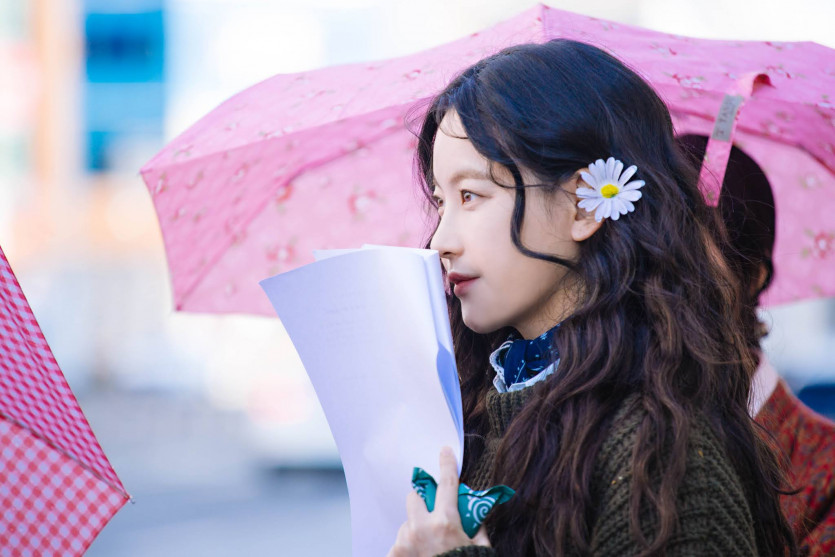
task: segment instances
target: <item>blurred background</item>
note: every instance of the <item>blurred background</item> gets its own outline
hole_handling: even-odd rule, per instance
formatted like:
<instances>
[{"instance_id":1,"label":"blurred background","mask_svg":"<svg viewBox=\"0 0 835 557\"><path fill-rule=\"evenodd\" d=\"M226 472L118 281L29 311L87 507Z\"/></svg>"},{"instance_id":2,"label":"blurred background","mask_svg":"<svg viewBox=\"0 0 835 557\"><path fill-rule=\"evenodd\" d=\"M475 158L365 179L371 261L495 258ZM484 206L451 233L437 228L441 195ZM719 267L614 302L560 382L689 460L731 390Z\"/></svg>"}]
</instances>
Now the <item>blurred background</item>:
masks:
<instances>
[{"instance_id":1,"label":"blurred background","mask_svg":"<svg viewBox=\"0 0 835 557\"><path fill-rule=\"evenodd\" d=\"M135 500L116 515L87 553L92 556L350 555L350 522L347 492L333 440L302 366L277 319L173 313L164 251L151 200L138 174L139 167L168 141L229 96L273 74L404 55L477 31L534 5L533 1L507 0L0 0L0 244L4 248L58 361L111 462ZM698 37L781 40L812 40L835 48L835 4L832 0L758 1L754 12L749 0L550 0L550 6L627 23ZM773 330L766 343L769 355L794 390L825 413L835 413L832 400L812 400L815 384L835 381L835 303L812 301L771 309L763 314Z\"/></svg>"}]
</instances>

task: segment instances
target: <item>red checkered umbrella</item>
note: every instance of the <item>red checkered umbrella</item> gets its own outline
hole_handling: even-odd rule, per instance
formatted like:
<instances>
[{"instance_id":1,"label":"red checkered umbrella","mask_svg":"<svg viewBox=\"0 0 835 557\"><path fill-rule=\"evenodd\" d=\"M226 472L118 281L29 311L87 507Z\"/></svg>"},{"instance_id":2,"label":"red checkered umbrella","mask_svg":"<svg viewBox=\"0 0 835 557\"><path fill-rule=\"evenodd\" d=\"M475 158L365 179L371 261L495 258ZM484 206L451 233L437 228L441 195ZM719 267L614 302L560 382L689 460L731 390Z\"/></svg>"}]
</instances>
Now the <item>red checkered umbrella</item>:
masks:
<instances>
[{"instance_id":1,"label":"red checkered umbrella","mask_svg":"<svg viewBox=\"0 0 835 557\"><path fill-rule=\"evenodd\" d=\"M41 555L81 556L108 521L130 499L104 454L53 356L4 254L0 248L0 556Z\"/></svg>"}]
</instances>

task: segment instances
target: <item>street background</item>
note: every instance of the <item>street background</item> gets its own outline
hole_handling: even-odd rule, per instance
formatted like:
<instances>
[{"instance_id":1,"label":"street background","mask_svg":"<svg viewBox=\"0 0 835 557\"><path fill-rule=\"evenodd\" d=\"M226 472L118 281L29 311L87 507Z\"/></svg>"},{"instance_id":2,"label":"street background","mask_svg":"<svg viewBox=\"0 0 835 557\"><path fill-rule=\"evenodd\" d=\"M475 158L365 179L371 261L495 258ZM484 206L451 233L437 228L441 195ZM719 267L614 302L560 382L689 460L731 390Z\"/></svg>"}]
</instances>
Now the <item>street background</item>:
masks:
<instances>
[{"instance_id":1,"label":"street background","mask_svg":"<svg viewBox=\"0 0 835 557\"><path fill-rule=\"evenodd\" d=\"M139 167L168 141L229 96L273 74L404 55L473 33L534 5L528 0L0 0L0 241L56 357L111 462L135 500L116 515L87 553L92 557L272 555L350 555L350 521L347 491L333 442L303 368L277 318L180 314L172 311L164 250L151 200L138 175ZM835 48L835 3L831 0L759 0L551 0L551 6L629 24L698 37L775 40L811 40ZM835 303L811 301L768 310L763 317L773 328L765 344L769 355L796 393L815 383L835 383Z\"/></svg>"}]
</instances>

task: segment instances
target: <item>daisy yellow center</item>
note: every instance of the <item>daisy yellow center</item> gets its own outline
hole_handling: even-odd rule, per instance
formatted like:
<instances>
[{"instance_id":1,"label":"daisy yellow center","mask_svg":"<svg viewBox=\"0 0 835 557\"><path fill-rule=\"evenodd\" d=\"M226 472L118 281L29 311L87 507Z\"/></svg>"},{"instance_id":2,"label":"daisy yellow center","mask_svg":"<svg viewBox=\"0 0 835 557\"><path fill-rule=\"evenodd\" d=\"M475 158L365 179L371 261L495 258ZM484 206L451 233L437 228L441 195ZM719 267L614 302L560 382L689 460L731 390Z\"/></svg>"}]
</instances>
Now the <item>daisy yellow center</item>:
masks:
<instances>
[{"instance_id":1,"label":"daisy yellow center","mask_svg":"<svg viewBox=\"0 0 835 557\"><path fill-rule=\"evenodd\" d=\"M611 198L619 193L619 189L616 185L609 183L602 187L600 190L601 195L605 198Z\"/></svg>"}]
</instances>

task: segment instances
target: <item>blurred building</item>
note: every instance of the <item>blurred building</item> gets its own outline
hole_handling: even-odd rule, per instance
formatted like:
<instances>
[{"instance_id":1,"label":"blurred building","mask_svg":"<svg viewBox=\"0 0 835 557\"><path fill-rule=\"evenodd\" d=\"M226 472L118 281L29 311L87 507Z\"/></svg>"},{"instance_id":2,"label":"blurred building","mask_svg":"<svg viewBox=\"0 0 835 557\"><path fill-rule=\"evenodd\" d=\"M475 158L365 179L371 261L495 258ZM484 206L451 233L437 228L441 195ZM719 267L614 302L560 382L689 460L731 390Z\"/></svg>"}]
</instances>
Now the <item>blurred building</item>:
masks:
<instances>
[{"instance_id":1,"label":"blurred building","mask_svg":"<svg viewBox=\"0 0 835 557\"><path fill-rule=\"evenodd\" d=\"M11 261L57 359L76 394L84 399L104 389L171 394L204 400L223 410L247 416L252 444L271 463L334 465L336 452L318 402L289 341L276 319L174 314L170 302L167 265L154 209L137 171L169 138L253 79L273 72L264 57L300 68L323 64L323 34L316 19L297 10L273 9L284 27L274 34L256 44L262 51L247 50L246 35L263 10L241 4L235 18L210 3L135 0L112 3L94 0L15 0L0 4L0 58L14 87L0 87L0 242ZM219 70L207 54L220 42L226 55ZM294 31L308 56L299 56L289 50ZM213 30L226 28L226 39L216 36ZM126 425L143 417L120 417ZM178 77L169 81L172 65ZM196 20L214 25L194 26Z\"/></svg>"},{"instance_id":2,"label":"blurred building","mask_svg":"<svg viewBox=\"0 0 835 557\"><path fill-rule=\"evenodd\" d=\"M166 354L164 267L159 250L159 235L150 205L136 175L136 165L155 151L163 140L164 96L163 8L160 2L81 2L58 0L14 1L3 3L3 30L17 38L15 48L26 56L11 55L29 76L29 85L10 88L22 108L12 109L23 121L10 130L4 118L0 133L12 146L12 168L2 172L4 202L3 245L19 275L46 335L72 386L80 391L97 381L106 383L139 363L141 375L162 365L156 357ZM130 344L144 344L144 358L127 360Z\"/></svg>"},{"instance_id":3,"label":"blurred building","mask_svg":"<svg viewBox=\"0 0 835 557\"><path fill-rule=\"evenodd\" d=\"M31 171L35 154L40 96L41 63L34 34L31 10L23 0L0 3L0 65L3 69L3 84L0 88L0 179L0 232L5 238L11 231L11 222L17 207L33 194L34 177Z\"/></svg>"},{"instance_id":4,"label":"blurred building","mask_svg":"<svg viewBox=\"0 0 835 557\"><path fill-rule=\"evenodd\" d=\"M116 2L101 0L86 0L83 4L84 75L83 84L83 130L85 149L85 169L90 172L121 171L131 173L136 171L134 154L152 150L162 143L166 100L165 8L162 0L135 0Z\"/></svg>"}]
</instances>

